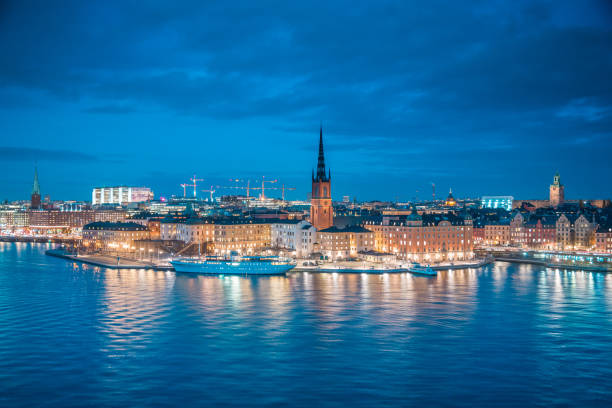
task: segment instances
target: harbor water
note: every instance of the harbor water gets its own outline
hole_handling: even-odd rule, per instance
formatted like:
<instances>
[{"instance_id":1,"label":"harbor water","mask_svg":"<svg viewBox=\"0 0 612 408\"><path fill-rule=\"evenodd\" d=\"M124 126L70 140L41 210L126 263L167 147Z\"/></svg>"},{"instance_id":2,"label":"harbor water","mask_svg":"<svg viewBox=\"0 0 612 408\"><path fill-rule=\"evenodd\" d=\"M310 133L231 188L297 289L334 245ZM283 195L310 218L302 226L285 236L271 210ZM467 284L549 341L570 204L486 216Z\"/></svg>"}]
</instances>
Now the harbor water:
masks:
<instances>
[{"instance_id":1,"label":"harbor water","mask_svg":"<svg viewBox=\"0 0 612 408\"><path fill-rule=\"evenodd\" d=\"M612 274L557 270L539 266L498 262L482 268L439 272L434 278L395 272L381 275L298 272L276 277L201 276L154 270L114 270L79 264L43 255L49 244L0 243L0 407L59 406L63 407L266 406L368 407L377 406L542 406L612 406Z\"/></svg>"}]
</instances>

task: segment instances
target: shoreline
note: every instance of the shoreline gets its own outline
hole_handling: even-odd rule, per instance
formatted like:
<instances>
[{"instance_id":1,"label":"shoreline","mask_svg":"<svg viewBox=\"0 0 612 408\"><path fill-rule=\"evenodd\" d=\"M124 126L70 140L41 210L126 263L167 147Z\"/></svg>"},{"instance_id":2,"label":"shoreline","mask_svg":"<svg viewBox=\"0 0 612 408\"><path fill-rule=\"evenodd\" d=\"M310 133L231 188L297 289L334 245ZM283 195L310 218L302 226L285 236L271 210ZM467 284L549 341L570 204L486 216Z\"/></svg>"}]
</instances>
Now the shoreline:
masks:
<instances>
[{"instance_id":1,"label":"shoreline","mask_svg":"<svg viewBox=\"0 0 612 408\"><path fill-rule=\"evenodd\" d=\"M541 266L548 268L558 269L581 270L593 272L612 273L612 269L601 266L578 265L553 263L532 259L511 258L501 257L496 257L494 261L522 264L531 264Z\"/></svg>"},{"instance_id":2,"label":"shoreline","mask_svg":"<svg viewBox=\"0 0 612 408\"><path fill-rule=\"evenodd\" d=\"M125 263L121 264L122 259L109 256L99 255L72 255L60 249L50 249L44 252L46 255L71 261L101 267L112 269L139 269L143 270L148 269L166 271L175 271L171 265L160 265L148 262L135 260L127 258L122 258ZM530 264L540 266L546 268L576 270L582 270L592 272L611 273L612 270L604 267L576 265L554 264L539 260L501 257L482 259L477 262L462 264L436 265L430 266L433 270L439 271L481 268L496 262L504 262L520 264ZM400 267L377 268L376 265L367 268L348 265L340 265L336 267L329 267L332 265L321 265L312 267L297 266L287 273L300 272L327 273L362 273L373 274L396 273L405 273L409 272L408 268Z\"/></svg>"}]
</instances>

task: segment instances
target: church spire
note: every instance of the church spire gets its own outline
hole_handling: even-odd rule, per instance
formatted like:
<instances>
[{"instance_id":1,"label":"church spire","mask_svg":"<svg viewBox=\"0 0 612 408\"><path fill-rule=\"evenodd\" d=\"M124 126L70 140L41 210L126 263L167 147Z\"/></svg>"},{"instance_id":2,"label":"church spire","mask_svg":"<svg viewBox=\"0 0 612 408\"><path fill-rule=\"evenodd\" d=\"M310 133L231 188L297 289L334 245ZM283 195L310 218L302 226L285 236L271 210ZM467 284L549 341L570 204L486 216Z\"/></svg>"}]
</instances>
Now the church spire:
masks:
<instances>
[{"instance_id":1,"label":"church spire","mask_svg":"<svg viewBox=\"0 0 612 408\"><path fill-rule=\"evenodd\" d=\"M34 180L33 185L32 194L35 194L40 195L40 189L39 182L38 178L37 167L35 167Z\"/></svg>"},{"instance_id":2,"label":"church spire","mask_svg":"<svg viewBox=\"0 0 612 408\"><path fill-rule=\"evenodd\" d=\"M326 180L324 150L322 132L322 126L321 124L320 130L319 151L318 155L317 174L317 180Z\"/></svg>"}]
</instances>

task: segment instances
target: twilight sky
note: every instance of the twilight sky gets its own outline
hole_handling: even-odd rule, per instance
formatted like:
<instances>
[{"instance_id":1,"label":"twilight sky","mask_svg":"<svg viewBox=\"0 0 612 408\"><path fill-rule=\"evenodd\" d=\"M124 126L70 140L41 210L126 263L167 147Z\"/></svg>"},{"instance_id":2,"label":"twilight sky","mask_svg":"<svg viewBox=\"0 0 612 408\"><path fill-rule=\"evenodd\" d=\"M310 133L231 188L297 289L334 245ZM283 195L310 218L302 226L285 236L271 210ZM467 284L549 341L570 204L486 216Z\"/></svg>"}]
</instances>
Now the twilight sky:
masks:
<instances>
[{"instance_id":1,"label":"twilight sky","mask_svg":"<svg viewBox=\"0 0 612 408\"><path fill-rule=\"evenodd\" d=\"M38 163L42 193L57 199L90 199L92 187L100 185L147 185L159 195L183 194L179 186L195 172L208 185L227 185L229 177L256 180L264 175L297 188L288 198L306 198L316 160L319 123L323 123L327 161L332 171L332 192L335 200L347 194L360 200L430 198L432 181L443 197L451 186L456 197L507 194L522 198L545 198L554 173L559 170L569 198L612 198L612 4L608 1L373 1L239 1L229 2L107 1L1 1L0 7L0 199L26 199L30 194L34 164Z\"/></svg>"}]
</instances>

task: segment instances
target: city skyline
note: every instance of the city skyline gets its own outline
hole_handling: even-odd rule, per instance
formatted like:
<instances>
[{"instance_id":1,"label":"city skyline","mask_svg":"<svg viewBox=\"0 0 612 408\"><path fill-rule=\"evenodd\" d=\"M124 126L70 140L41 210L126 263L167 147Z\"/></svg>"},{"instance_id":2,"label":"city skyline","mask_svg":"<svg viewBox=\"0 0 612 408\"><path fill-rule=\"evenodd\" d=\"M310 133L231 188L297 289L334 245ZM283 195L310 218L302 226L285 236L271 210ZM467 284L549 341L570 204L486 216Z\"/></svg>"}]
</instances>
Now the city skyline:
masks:
<instances>
[{"instance_id":1,"label":"city skyline","mask_svg":"<svg viewBox=\"0 0 612 408\"><path fill-rule=\"evenodd\" d=\"M0 399L2 407L73 406L379 407L612 406L612 46L612 0L506 0L258 1L6 0L0 2L0 218Z\"/></svg>"},{"instance_id":2,"label":"city skyline","mask_svg":"<svg viewBox=\"0 0 612 408\"><path fill-rule=\"evenodd\" d=\"M150 186L157 196L181 195L180 185L195 173L204 180L202 189L231 178L252 179L275 178L297 189L286 194L289 199L306 199L319 125L324 124L327 160L334 169L334 201L346 195L362 200L407 200L430 198L432 181L441 198L452 188L456 196L509 195L526 199L547 197L547 188L556 172L562 174L568 199L606 198L611 188L609 154L612 147L612 91L609 79L612 11L606 2L540 2L412 6L408 4L304 6L260 3L256 8L238 3L234 11L193 3L192 7L114 5L77 3L58 9L41 2L35 9L16 3L3 5L0 42L6 58L0 73L0 200L28 199L35 163L39 170L41 193L55 199L88 199L95 185ZM274 6L275 18L265 18L265 9Z\"/></svg>"}]
</instances>

